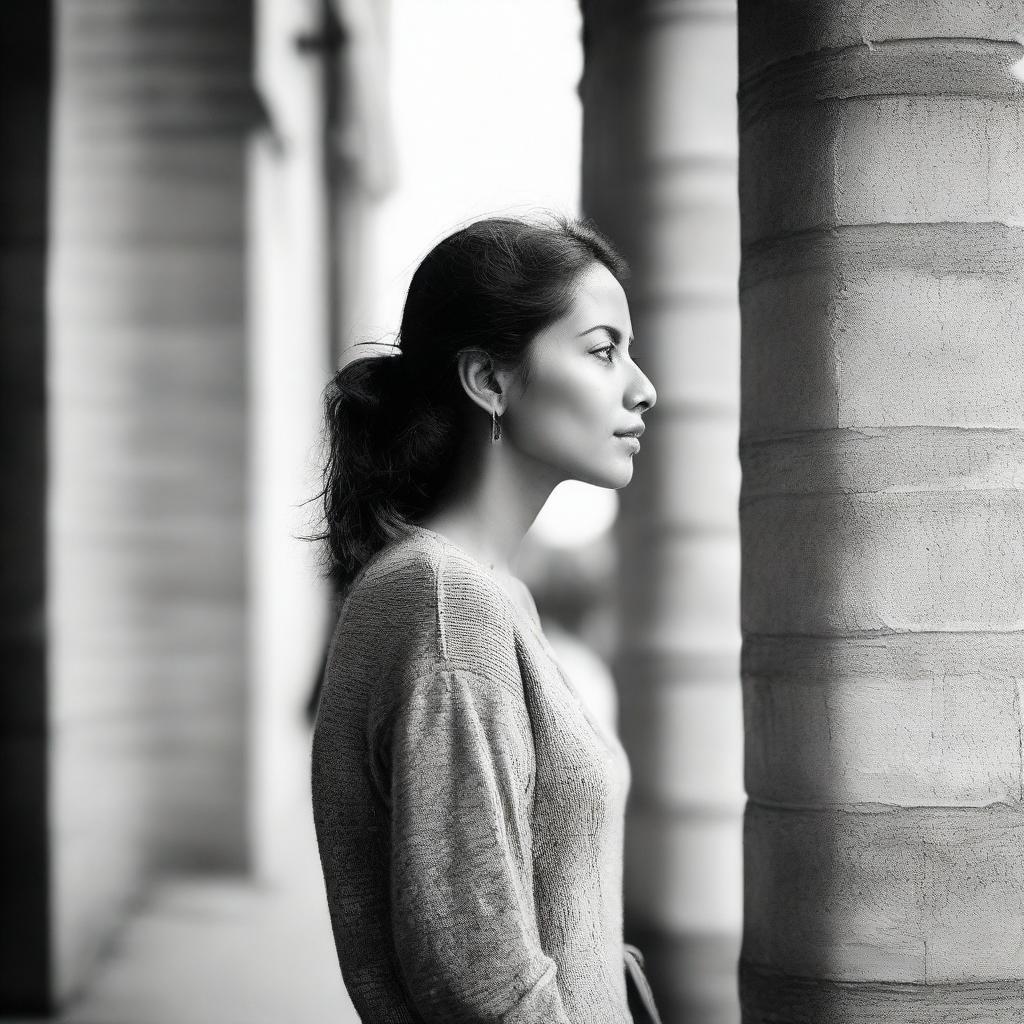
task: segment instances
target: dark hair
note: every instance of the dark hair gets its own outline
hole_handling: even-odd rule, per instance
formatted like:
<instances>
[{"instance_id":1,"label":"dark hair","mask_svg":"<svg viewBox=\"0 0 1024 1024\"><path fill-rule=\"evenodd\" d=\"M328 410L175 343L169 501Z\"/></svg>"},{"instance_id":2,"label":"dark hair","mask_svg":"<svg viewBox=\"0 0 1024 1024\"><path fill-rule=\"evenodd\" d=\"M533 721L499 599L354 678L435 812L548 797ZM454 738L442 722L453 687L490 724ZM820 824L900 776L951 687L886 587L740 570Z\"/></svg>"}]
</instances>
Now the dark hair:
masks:
<instances>
[{"instance_id":1,"label":"dark hair","mask_svg":"<svg viewBox=\"0 0 1024 1024\"><path fill-rule=\"evenodd\" d=\"M469 348L484 350L499 367L517 369L528 379L524 358L528 345L539 332L568 312L579 276L596 263L606 266L621 283L628 277L628 265L607 238L588 222L554 215L544 222L508 217L480 219L446 237L427 254L414 273L405 302L399 337L400 355L354 359L335 374L325 390L325 461L322 493L324 524L317 540L325 541L326 570L339 582L348 581L385 544L401 535L405 526L422 520L432 509L457 464L469 433L470 415L480 412L464 392L457 371L458 353Z\"/></svg>"}]
</instances>

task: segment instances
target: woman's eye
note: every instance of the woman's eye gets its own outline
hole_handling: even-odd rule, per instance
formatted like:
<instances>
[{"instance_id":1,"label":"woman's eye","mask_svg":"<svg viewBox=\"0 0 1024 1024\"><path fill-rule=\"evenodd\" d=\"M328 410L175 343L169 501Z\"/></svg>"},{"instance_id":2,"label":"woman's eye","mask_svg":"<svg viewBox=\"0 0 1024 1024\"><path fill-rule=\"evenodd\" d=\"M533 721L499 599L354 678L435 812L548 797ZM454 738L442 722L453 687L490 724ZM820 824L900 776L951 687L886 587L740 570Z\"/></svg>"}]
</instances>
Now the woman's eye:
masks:
<instances>
[{"instance_id":1,"label":"woman's eye","mask_svg":"<svg viewBox=\"0 0 1024 1024\"><path fill-rule=\"evenodd\" d=\"M594 350L594 353L607 362L611 363L613 360L614 346L609 345L609 346L598 350Z\"/></svg>"}]
</instances>

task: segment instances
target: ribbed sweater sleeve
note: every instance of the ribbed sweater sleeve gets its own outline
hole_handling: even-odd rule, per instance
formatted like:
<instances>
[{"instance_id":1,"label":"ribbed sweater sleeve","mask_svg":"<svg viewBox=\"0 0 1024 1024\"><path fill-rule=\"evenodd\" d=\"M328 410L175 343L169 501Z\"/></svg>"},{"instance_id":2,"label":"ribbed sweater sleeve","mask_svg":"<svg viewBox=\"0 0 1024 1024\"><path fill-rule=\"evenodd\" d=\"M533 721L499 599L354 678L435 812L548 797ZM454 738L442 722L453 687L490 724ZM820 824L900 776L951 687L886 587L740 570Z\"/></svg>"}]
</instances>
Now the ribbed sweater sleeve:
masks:
<instances>
[{"instance_id":1,"label":"ribbed sweater sleeve","mask_svg":"<svg viewBox=\"0 0 1024 1024\"><path fill-rule=\"evenodd\" d=\"M434 669L416 678L392 713L387 736L391 817L391 905L393 941L411 1003L425 1022L528 1024L569 1024L556 980L556 963L541 950L534 904L530 820L535 771L533 741L521 686L441 661Z\"/></svg>"}]
</instances>

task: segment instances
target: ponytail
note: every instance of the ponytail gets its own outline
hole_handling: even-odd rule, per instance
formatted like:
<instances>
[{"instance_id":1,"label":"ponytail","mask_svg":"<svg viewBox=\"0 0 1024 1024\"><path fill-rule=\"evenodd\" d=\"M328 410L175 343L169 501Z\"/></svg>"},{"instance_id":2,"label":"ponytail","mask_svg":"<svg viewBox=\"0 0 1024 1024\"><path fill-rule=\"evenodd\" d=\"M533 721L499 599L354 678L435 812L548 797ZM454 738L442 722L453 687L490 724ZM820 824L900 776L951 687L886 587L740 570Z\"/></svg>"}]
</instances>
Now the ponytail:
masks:
<instances>
[{"instance_id":1,"label":"ponytail","mask_svg":"<svg viewBox=\"0 0 1024 1024\"><path fill-rule=\"evenodd\" d=\"M324 531L317 539L327 542L328 573L341 585L352 578L378 549L401 536L405 527L426 513L438 474L451 460L457 440L454 419L444 408L426 408L411 388L405 360L401 355L374 355L355 359L336 372L324 392L325 431L327 442L323 492Z\"/></svg>"}]
</instances>

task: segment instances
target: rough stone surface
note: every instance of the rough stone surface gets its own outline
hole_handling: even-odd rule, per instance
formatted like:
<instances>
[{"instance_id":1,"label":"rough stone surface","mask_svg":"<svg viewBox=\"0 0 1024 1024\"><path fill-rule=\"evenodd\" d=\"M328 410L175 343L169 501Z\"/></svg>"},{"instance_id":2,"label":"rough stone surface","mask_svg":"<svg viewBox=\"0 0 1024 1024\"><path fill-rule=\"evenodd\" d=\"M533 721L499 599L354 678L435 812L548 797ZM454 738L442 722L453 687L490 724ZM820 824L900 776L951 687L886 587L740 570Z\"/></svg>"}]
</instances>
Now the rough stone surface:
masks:
<instances>
[{"instance_id":1,"label":"rough stone surface","mask_svg":"<svg viewBox=\"0 0 1024 1024\"><path fill-rule=\"evenodd\" d=\"M933 39L937 42L960 39L987 40L1009 42L1017 39L1022 27L1018 0L931 0L919 3L904 3L881 0L776 0L772 2L744 3L740 25L740 62L743 75L748 75L776 61L823 50L895 40Z\"/></svg>"},{"instance_id":2,"label":"rough stone surface","mask_svg":"<svg viewBox=\"0 0 1024 1024\"><path fill-rule=\"evenodd\" d=\"M892 1021L896 1010L900 1024L947 1024L951 1021L991 1024L1018 1024L1024 1004L1024 983L1017 981L943 984L855 983L783 975L745 965L741 968L740 981L744 1007L743 1024L820 1024L881 1024Z\"/></svg>"},{"instance_id":3,"label":"rough stone surface","mask_svg":"<svg viewBox=\"0 0 1024 1024\"><path fill-rule=\"evenodd\" d=\"M828 101L768 114L743 132L740 179L743 242L752 243L782 234L854 224L958 222L1024 224L1024 197L1017 185L1024 172L1024 104L982 98L909 95Z\"/></svg>"},{"instance_id":4,"label":"rough stone surface","mask_svg":"<svg viewBox=\"0 0 1024 1024\"><path fill-rule=\"evenodd\" d=\"M1020 668L998 677L980 662L970 675L964 666L939 663L919 678L829 670L804 662L798 676L768 680L752 676L745 681L744 704L749 726L745 765L747 793L758 802L814 807L873 804L893 806L983 806L997 802L1020 808L1022 779L1020 717L1022 680Z\"/></svg>"},{"instance_id":5,"label":"rough stone surface","mask_svg":"<svg viewBox=\"0 0 1024 1024\"><path fill-rule=\"evenodd\" d=\"M1000 807L969 809L879 809L875 812L803 811L749 805L745 831L745 923L744 958L748 963L791 975L844 981L932 983L1004 981L1016 977L1024 950L1024 861L1020 856L1024 819L1019 811Z\"/></svg>"},{"instance_id":6,"label":"rough stone surface","mask_svg":"<svg viewBox=\"0 0 1024 1024\"><path fill-rule=\"evenodd\" d=\"M1022 246L1022 89L1010 69L1022 56L1019 3L896 4L881 0L783 2L740 5L742 418L743 659L747 790L742 998L744 1022L827 1024L1020 1019L1024 899L1020 644L1024 631L1021 439L1019 325Z\"/></svg>"},{"instance_id":7,"label":"rough stone surface","mask_svg":"<svg viewBox=\"0 0 1024 1024\"><path fill-rule=\"evenodd\" d=\"M1024 376L1005 370L1015 365L1024 301L1020 280L1011 274L965 275L940 265L928 270L873 268L851 258L849 266L809 271L766 281L745 291L742 300L744 315L760 326L744 348L742 386L747 398L744 439L831 428L940 427L1003 428L1024 426Z\"/></svg>"},{"instance_id":8,"label":"rough stone surface","mask_svg":"<svg viewBox=\"0 0 1024 1024\"><path fill-rule=\"evenodd\" d=\"M787 496L767 498L745 506L741 517L746 545L743 563L743 629L749 633L822 635L935 631L971 633L1024 630L1024 490L997 491Z\"/></svg>"}]
</instances>

